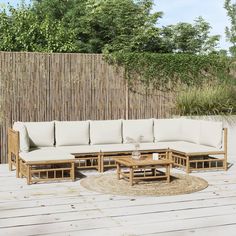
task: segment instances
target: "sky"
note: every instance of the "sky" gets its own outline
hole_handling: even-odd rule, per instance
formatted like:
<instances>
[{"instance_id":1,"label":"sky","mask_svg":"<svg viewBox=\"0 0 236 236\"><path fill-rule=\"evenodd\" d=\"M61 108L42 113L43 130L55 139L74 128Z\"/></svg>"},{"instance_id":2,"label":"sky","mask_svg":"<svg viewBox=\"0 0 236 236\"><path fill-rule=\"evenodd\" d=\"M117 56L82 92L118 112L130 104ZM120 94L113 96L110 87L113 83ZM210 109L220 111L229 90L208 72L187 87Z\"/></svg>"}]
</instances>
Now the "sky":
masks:
<instances>
[{"instance_id":1,"label":"sky","mask_svg":"<svg viewBox=\"0 0 236 236\"><path fill-rule=\"evenodd\" d=\"M207 22L209 22L212 27L211 34L216 35L221 35L219 47L223 49L228 49L230 45L227 41L225 37L225 27L230 25L230 22L227 16L226 11L223 6L225 0L202 0L204 1L196 0L154 0L155 6L154 11L162 11L164 14L162 18L159 22L158 26L163 26L173 24L175 24L179 22L183 22L194 23L194 21L198 16L202 16Z\"/></svg>"},{"instance_id":2,"label":"sky","mask_svg":"<svg viewBox=\"0 0 236 236\"><path fill-rule=\"evenodd\" d=\"M163 26L173 24L180 22L184 22L193 23L198 16L202 16L207 22L209 22L212 27L211 35L217 34L221 35L219 48L226 49L231 45L226 41L225 34L225 27L230 24L226 14L226 10L223 8L225 0L202 0L204 1L196 0L154 0L154 11L161 11L164 13L163 17L159 21L158 26ZM19 0L0 0L0 4L9 2L11 5L15 5L21 1ZM30 2L30 0L26 0L26 2Z\"/></svg>"}]
</instances>

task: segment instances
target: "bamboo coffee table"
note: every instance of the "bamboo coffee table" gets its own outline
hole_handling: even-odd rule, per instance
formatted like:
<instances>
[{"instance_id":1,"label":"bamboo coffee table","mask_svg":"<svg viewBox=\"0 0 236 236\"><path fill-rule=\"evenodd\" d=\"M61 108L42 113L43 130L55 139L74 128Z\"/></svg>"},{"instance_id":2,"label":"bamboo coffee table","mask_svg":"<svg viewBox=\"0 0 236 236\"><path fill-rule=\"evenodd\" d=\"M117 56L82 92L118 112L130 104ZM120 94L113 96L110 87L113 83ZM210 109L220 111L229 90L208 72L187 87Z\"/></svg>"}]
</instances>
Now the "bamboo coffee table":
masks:
<instances>
[{"instance_id":1,"label":"bamboo coffee table","mask_svg":"<svg viewBox=\"0 0 236 236\"><path fill-rule=\"evenodd\" d=\"M131 187L137 180L160 179L166 179L169 184L170 180L170 170L171 166L174 162L170 160L153 160L152 157L148 156L143 156L138 160L133 159L130 157L118 157L116 158L117 170L117 177L119 181L122 178L129 180ZM128 170L125 170L120 167L122 166L128 168ZM165 172L159 169L164 167L165 171Z\"/></svg>"}]
</instances>

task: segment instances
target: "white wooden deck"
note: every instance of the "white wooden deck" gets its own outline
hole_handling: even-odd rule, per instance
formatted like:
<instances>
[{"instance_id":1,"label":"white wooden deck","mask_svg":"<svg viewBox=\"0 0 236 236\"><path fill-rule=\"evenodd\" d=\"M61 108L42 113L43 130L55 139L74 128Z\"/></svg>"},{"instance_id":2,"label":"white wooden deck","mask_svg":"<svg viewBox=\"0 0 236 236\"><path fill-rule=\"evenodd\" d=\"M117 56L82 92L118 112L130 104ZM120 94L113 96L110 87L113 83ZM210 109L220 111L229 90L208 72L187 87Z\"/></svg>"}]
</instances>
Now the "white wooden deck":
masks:
<instances>
[{"instance_id":1,"label":"white wooden deck","mask_svg":"<svg viewBox=\"0 0 236 236\"><path fill-rule=\"evenodd\" d=\"M112 235L112 236L121 235L125 236L132 235L159 235L163 236L208 235L219 235L236 236L236 165L233 165L227 172L219 171L193 174L204 178L209 182L210 186L206 189L200 192L191 194L167 197L130 197L107 195L91 192L80 186L80 181L58 183L38 184L27 186L25 179L15 179L15 172L8 172L8 165L0 165L0 234L5 236L14 235L20 236L27 235L74 235L85 236L90 235L101 236ZM85 175L97 174L96 171L85 171Z\"/></svg>"}]
</instances>

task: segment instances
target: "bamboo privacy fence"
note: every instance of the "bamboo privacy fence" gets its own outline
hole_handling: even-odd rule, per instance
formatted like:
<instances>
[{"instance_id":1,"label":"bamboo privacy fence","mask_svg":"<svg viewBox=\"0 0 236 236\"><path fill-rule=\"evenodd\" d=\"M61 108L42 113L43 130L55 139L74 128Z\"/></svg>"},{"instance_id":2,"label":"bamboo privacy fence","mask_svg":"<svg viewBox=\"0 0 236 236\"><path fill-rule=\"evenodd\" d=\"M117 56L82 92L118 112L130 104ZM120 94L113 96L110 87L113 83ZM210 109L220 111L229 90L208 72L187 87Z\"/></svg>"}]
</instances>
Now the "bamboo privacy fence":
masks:
<instances>
[{"instance_id":1,"label":"bamboo privacy fence","mask_svg":"<svg viewBox=\"0 0 236 236\"><path fill-rule=\"evenodd\" d=\"M156 91L154 96L146 93L142 85L137 83L130 90L124 77L124 69L109 65L103 59L102 54L82 54L36 53L0 52L0 83L1 95L0 93L2 120L0 129L1 147L1 163L7 163L7 128L11 126L14 121L38 121L61 120L79 120L128 119L158 117L168 117L171 113L172 94ZM133 92L134 87L139 92Z\"/></svg>"}]
</instances>

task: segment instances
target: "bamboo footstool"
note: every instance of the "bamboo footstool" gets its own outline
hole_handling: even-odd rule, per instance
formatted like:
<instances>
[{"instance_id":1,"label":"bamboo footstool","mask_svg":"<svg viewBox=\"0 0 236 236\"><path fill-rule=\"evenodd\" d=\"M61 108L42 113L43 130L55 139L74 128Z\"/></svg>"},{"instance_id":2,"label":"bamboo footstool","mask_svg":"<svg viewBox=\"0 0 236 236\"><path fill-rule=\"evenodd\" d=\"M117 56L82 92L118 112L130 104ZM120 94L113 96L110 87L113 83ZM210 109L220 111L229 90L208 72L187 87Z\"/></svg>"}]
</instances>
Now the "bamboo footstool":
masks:
<instances>
[{"instance_id":1,"label":"bamboo footstool","mask_svg":"<svg viewBox=\"0 0 236 236\"><path fill-rule=\"evenodd\" d=\"M146 180L150 179L154 180L157 179L161 179L165 178L168 183L170 182L170 170L171 166L174 162L170 160L167 159L163 160L153 160L152 157L148 156L147 157L143 157L142 156L140 160L135 160L130 157L128 158L124 158L120 157L116 158L117 170L117 177L119 181L122 178L129 180L131 186L138 180ZM122 170L121 166L128 168L128 171ZM165 172L161 171L160 168L164 168Z\"/></svg>"},{"instance_id":2,"label":"bamboo footstool","mask_svg":"<svg viewBox=\"0 0 236 236\"><path fill-rule=\"evenodd\" d=\"M26 177L27 179L27 184L30 184L40 182L64 180L68 180L75 181L75 160L73 155L69 155L56 153L53 158L49 155L45 155L38 157L28 158L27 156L21 155L19 157L19 177Z\"/></svg>"}]
</instances>

